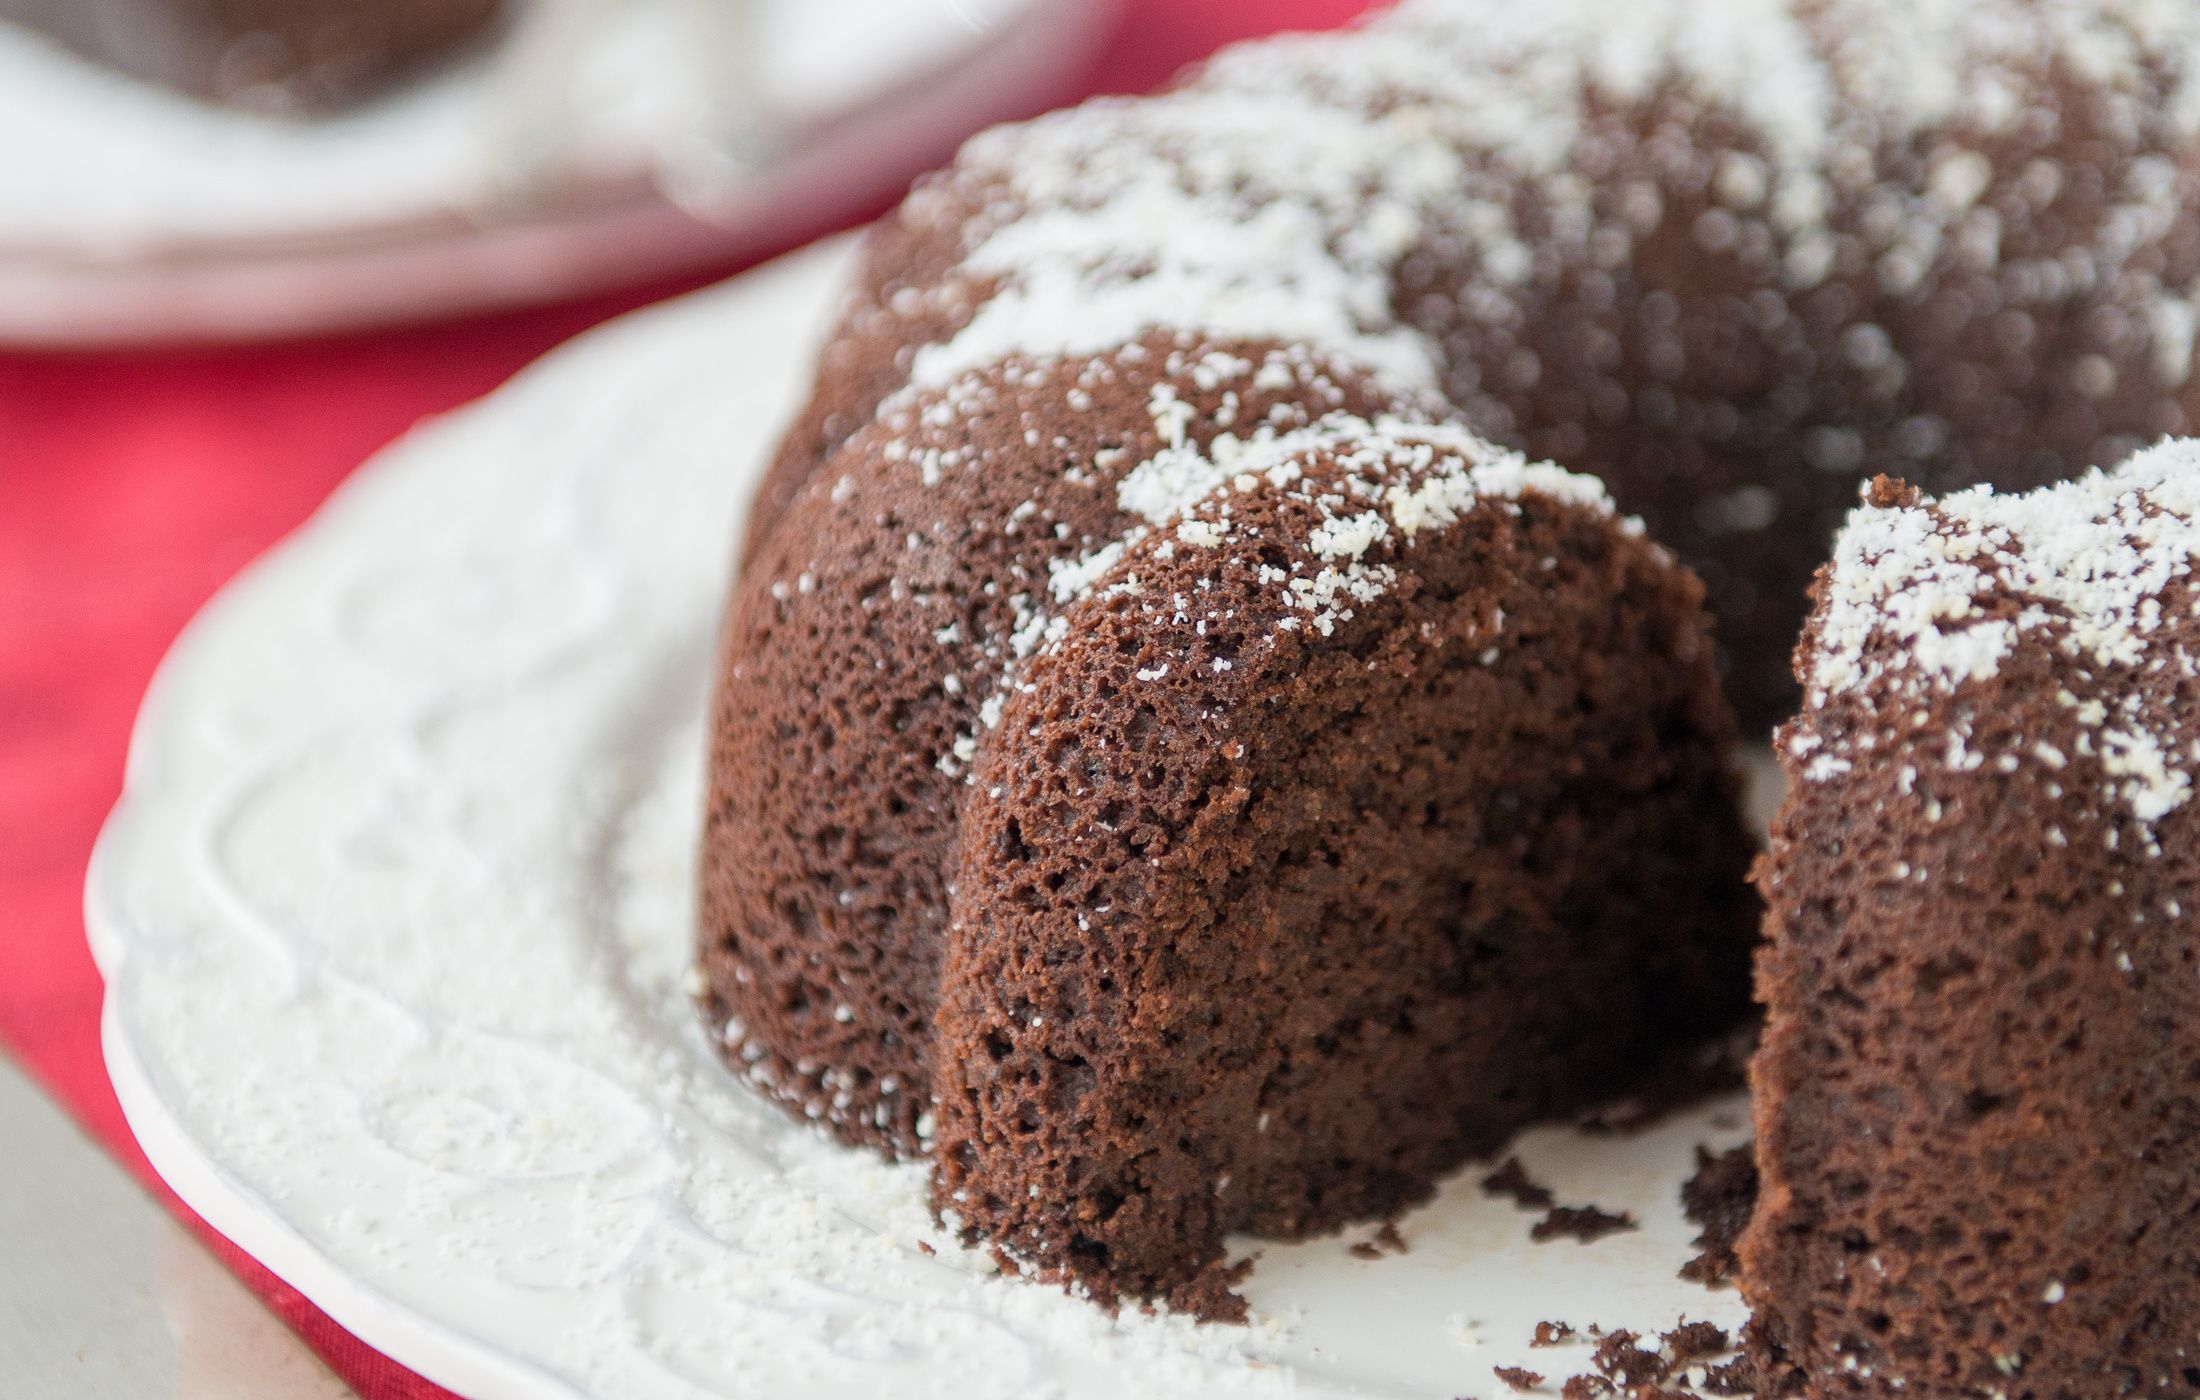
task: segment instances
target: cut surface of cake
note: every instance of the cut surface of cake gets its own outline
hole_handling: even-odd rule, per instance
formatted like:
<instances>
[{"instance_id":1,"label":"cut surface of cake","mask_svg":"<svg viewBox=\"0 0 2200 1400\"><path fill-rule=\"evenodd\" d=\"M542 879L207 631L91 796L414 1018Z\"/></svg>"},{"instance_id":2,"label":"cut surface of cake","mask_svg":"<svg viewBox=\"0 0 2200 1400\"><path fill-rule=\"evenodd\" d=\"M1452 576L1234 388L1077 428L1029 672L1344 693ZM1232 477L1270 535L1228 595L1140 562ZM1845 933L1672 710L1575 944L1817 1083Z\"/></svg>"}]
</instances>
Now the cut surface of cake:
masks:
<instances>
[{"instance_id":1,"label":"cut surface of cake","mask_svg":"<svg viewBox=\"0 0 2200 1400\"><path fill-rule=\"evenodd\" d=\"M1758 988L1769 1017L1752 1073L1761 1184L1758 1211L1740 1246L1741 1282L1771 1356L1814 1396L2185 1396L2200 1380L2200 1090L2200 943L2192 936L2200 889L2193 774L2200 766L2200 443L2178 440L2142 452L2114 470L2020 496L1973 490L1935 500L1883 479L1842 534L1796 658L1807 704L1777 745L1793 786L1758 877L1770 910Z\"/></svg>"},{"instance_id":2,"label":"cut surface of cake","mask_svg":"<svg viewBox=\"0 0 2200 1400\"><path fill-rule=\"evenodd\" d=\"M1742 1012L1753 909L1722 883L1745 859L1723 752L1732 730L1713 677L1699 585L1608 507L1595 483L1499 453L1459 431L1339 418L1214 457L1190 446L1142 465L1116 488L1158 521L1089 565L1011 681L962 800L933 1048L937 1205L1015 1259L1109 1297L1206 1284L1226 1230L1288 1238L1403 1209L1460 1160L1494 1151L1520 1127L1610 1095L1656 1047L1718 1029Z\"/></svg>"},{"instance_id":3,"label":"cut surface of cake","mask_svg":"<svg viewBox=\"0 0 2200 1400\"><path fill-rule=\"evenodd\" d=\"M1302 1233L1417 1199L1444 1168L1527 1122L1619 1088L1611 1071L1737 1013L1751 910L1732 878L1741 850L1692 567L1720 624L1728 695L1756 722L1781 705L1806 582L1869 469L1898 469L1928 489L2050 482L2195 424L2200 231L2200 11L2143 0L1737 0L1414 0L1358 29L1234 48L1155 98L1107 100L980 136L876 227L812 393L757 494L720 644L698 946L706 1024L748 1082L848 1141L934 1159L939 1209L1016 1263L1107 1297L1175 1295L1218 1311L1221 1232Z\"/></svg>"},{"instance_id":4,"label":"cut surface of cake","mask_svg":"<svg viewBox=\"0 0 2200 1400\"><path fill-rule=\"evenodd\" d=\"M1437 1174L1535 1120L1610 1091L1659 1044L1724 1026L1743 1010L1754 911L1739 880L1748 846L1731 808L1730 719L1717 689L1699 586L1585 479L1496 450L1456 427L1404 420L1282 350L1255 359L1151 345L1073 372L1096 401L1140 404L1136 423L1098 416L1072 426L1060 460L1029 460L1025 437L1051 421L1062 372L1021 365L958 382L956 415L886 415L845 489L817 494L808 527L767 541L732 609L714 729L712 837L748 857L706 873L704 917L745 937L703 954L710 982L743 989L707 1009L753 1083L797 1106L829 1092L868 1112L839 1122L846 1137L934 1157L937 1206L1015 1263L1102 1297L1168 1295L1210 1314L1234 1308L1215 1271L1230 1228L1293 1236L1397 1209L1425 1195ZM1068 460L1087 478L1074 493L1047 492ZM1376 416L1306 409L1335 395Z\"/></svg>"},{"instance_id":5,"label":"cut surface of cake","mask_svg":"<svg viewBox=\"0 0 2200 1400\"><path fill-rule=\"evenodd\" d=\"M1105 100L979 136L878 226L807 413L791 433L748 526L753 547L794 493L896 393L923 393L1010 352L1075 356L1104 352L1154 328L1311 346L1450 401L1480 435L1604 479L1618 502L1705 579L1738 712L1765 729L1793 708L1788 661L1812 573L1864 480L1884 470L1930 491L2043 485L2200 426L2193 352L2200 311L2200 32L2200 8L2135 0L1412 0L1355 31L1282 37L1228 49L1168 94Z\"/></svg>"}]
</instances>

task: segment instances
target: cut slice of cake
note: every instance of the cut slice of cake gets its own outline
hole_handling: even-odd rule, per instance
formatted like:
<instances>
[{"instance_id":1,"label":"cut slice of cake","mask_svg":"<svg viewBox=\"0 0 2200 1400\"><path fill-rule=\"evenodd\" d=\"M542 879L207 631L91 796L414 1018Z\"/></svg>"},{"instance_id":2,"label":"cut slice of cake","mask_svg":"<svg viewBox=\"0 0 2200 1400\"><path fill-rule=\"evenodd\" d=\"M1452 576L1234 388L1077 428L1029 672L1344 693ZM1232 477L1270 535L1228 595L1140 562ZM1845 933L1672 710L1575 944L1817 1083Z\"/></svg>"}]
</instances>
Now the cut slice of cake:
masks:
<instances>
[{"instance_id":1,"label":"cut slice of cake","mask_svg":"<svg viewBox=\"0 0 2200 1400\"><path fill-rule=\"evenodd\" d=\"M1405 418L1378 394L1298 351L1153 341L1103 359L988 368L880 419L838 470L801 490L738 584L723 634L702 887L706 1021L749 1084L856 1140L933 1158L940 1213L1018 1268L1109 1300L1166 1296L1210 1316L1235 1311L1220 1265L1226 1231L1293 1237L1392 1212L1426 1196L1441 1173L1538 1121L1618 1093L1670 1043L1715 1033L1744 1014L1756 918L1701 585L1587 478L1496 448L1455 425ZM1335 397L1359 407L1309 418L1302 405ZM1065 379L1096 411L1061 414Z\"/></svg>"},{"instance_id":2,"label":"cut slice of cake","mask_svg":"<svg viewBox=\"0 0 2200 1400\"><path fill-rule=\"evenodd\" d=\"M2200 537L2200 442L2158 445L2110 471L2019 496L1978 489L1933 500L1882 477L1852 517L1815 587L1816 609L1796 655L1807 706L1777 739L1791 787L1757 877L1770 909L1758 980L1769 1018L1753 1070L1762 1197L1740 1251L1742 1285L1771 1356L1815 1396L2190 1396L2200 1374L2200 976L2191 913L2200 909L2193 774L2200 761L2200 603L2192 572Z\"/></svg>"},{"instance_id":3,"label":"cut slice of cake","mask_svg":"<svg viewBox=\"0 0 2200 1400\"><path fill-rule=\"evenodd\" d=\"M1464 1159L1493 1152L1522 1127L1617 1093L1667 1045L1703 1038L1741 1015L1756 912L1739 877L1748 859L1727 764L1732 725L1715 683L1700 585L1586 478L1496 450L1458 428L1338 417L1263 442L1168 451L1125 477L1117 492L1153 520L1080 566L1038 648L1008 681L963 797L935 1025L935 1204L1020 1264L1099 1296L1171 1294L1201 1311L1231 1311L1216 1274L1226 1231L1289 1238L1399 1211Z\"/></svg>"}]
</instances>

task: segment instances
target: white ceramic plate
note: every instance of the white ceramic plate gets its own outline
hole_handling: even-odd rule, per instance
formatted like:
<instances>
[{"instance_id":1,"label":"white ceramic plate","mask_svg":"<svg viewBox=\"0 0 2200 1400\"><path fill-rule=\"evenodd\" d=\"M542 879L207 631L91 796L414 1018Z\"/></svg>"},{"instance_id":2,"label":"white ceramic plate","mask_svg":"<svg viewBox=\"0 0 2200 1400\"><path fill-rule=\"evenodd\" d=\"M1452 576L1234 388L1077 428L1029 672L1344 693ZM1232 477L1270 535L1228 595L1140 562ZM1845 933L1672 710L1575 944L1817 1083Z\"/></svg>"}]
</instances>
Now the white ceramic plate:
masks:
<instances>
[{"instance_id":1,"label":"white ceramic plate","mask_svg":"<svg viewBox=\"0 0 2200 1400\"><path fill-rule=\"evenodd\" d=\"M695 53L698 0L619 0L563 80L515 83L494 52L340 118L294 123L205 106L80 61L28 32L0 22L0 343L82 344L286 334L538 301L643 280L785 242L799 230L860 214L979 125L1044 105L1113 19L1114 0L764 0L760 105L781 137L782 153L752 176L712 175L713 86L728 79ZM534 173L515 189L514 163Z\"/></svg>"},{"instance_id":2,"label":"white ceramic plate","mask_svg":"<svg viewBox=\"0 0 2200 1400\"><path fill-rule=\"evenodd\" d=\"M1630 1139L1539 1129L1516 1150L1564 1202L1635 1213L1643 1228L1592 1244L1529 1242L1530 1214L1480 1195L1472 1169L1400 1225L1410 1252L1365 1260L1348 1251L1372 1231L1264 1251L1246 1287L1258 1320L1246 1329L1104 1313L1051 1289L1005 1278L937 1233L923 1206L923 1172L832 1145L747 1094L709 1058L683 995L708 639L741 504L809 374L804 351L834 303L847 252L837 243L585 336L481 403L424 427L366 468L310 524L225 591L178 643L150 692L133 743L126 791L93 861L87 919L108 984L104 1043L123 1106L154 1164L193 1207L367 1341L437 1380L476 1397L1122 1397L1254 1392L1394 1397L1500 1394L1491 1366L1520 1363L1558 1379L1585 1367L1583 1350L1529 1350L1536 1320L1663 1330L1684 1317L1736 1325L1738 1300L1677 1281L1692 1233L1676 1203L1695 1145L1730 1146L1744 1132L1739 1101L1710 1104Z\"/></svg>"}]
</instances>

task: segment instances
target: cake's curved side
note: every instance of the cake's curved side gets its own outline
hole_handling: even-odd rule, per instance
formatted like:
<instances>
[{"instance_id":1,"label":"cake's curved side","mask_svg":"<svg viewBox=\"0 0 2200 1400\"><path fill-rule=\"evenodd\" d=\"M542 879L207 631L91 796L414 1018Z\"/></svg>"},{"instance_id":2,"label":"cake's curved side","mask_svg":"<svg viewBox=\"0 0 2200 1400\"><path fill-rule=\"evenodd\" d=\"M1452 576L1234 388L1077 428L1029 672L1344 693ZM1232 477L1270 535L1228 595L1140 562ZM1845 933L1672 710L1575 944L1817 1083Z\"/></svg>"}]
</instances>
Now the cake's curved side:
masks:
<instances>
[{"instance_id":1,"label":"cake's curved side","mask_svg":"<svg viewBox=\"0 0 2200 1400\"><path fill-rule=\"evenodd\" d=\"M1769 1020L1753 1067L1761 1203L1740 1248L1742 1284L1772 1365L1797 1374L1809 1397L2185 1395L2200 1365L2200 1247L2180 1224L2200 1212L2195 1077L2200 1075L2200 1011L2189 989L2200 954L2200 808L2190 798L2200 754L2200 652L2200 443L2153 448L2112 472L2020 497L1971 492L1936 501L1883 481L1853 520L1818 585L1818 607L1796 659L1809 701L1779 741L1792 788L1758 878L1770 912L1758 977Z\"/></svg>"},{"instance_id":2,"label":"cake's curved side","mask_svg":"<svg viewBox=\"0 0 2200 1400\"><path fill-rule=\"evenodd\" d=\"M1210 1313L1235 1306L1220 1271L1224 1231L1292 1237L1396 1211L1424 1197L1443 1172L1538 1120L1619 1092L1661 1046L1714 1033L1742 1014L1755 909L1740 881L1749 846L1732 809L1731 718L1718 693L1699 584L1611 509L1596 484L1498 451L1456 430L1334 419L1214 463L1189 450L1167 470L1191 492L1092 580L1018 679L964 798L938 1023L935 1200L943 1214L1040 1276L1080 1285L1102 1301L1162 1294Z\"/></svg>"},{"instance_id":3,"label":"cake's curved side","mask_svg":"<svg viewBox=\"0 0 2200 1400\"><path fill-rule=\"evenodd\" d=\"M1711 6L1688 0L1414 0L1359 30L1234 49L1159 98L1102 101L979 137L881 226L807 410L760 492L723 642L700 938L706 1015L754 1082L853 1140L921 1152L936 1127L937 1033L984 1020L982 1003L941 1002L942 978L988 923L962 921L973 830L998 816L971 776L1023 742L1005 719L1094 614L1082 593L1231 479L1230 459L1339 412L1431 425L1454 419L1596 475L1704 576L1734 667L1729 689L1758 720L1778 701L1802 585L1868 462L1947 488L1993 474L2008 485L2053 479L2200 420L2192 353L2199 309L2200 10L2148 0L1751 0ZM979 1224L1055 1270L1069 1240L1011 1212ZM1312 576L1306 622L1354 627L1360 599ZM1715 959L1736 954L1715 917L1671 936ZM1685 898L1718 903L1694 867L1673 872ZM1601 659L1586 655L1553 685L1588 684ZM1139 1287L1180 1265L1148 1262L1123 1271Z\"/></svg>"},{"instance_id":4,"label":"cake's curved side","mask_svg":"<svg viewBox=\"0 0 2200 1400\"><path fill-rule=\"evenodd\" d=\"M1793 703L1786 663L1811 571L1865 476L1888 469L1939 492L1990 479L2006 489L2043 484L2200 425L2193 354L2200 299L2200 187L2200 12L2138 0L1692 4L1681 0L1417 0L1357 30L1239 46L1162 98L1106 101L980 136L882 225L811 411L767 486L753 541L791 490L890 395L1010 352L1084 354L1156 326L1212 337L1282 337L1443 392L1484 435L1595 475L1706 579L1744 719L1766 723Z\"/></svg>"},{"instance_id":5,"label":"cake's curved side","mask_svg":"<svg viewBox=\"0 0 2200 1400\"><path fill-rule=\"evenodd\" d=\"M1120 546L1127 530L1148 528L1139 494L1121 491L1132 471L1173 451L1213 452L1304 427L1328 412L1428 411L1431 405L1387 393L1353 370L1274 344L1213 344L1158 333L1102 358L1012 362L963 376L943 391L902 398L791 498L786 519L751 560L728 608L713 713L699 941L706 1023L754 1085L847 1138L907 1154L923 1152L931 1095L929 1043L960 809L976 754L998 727L1003 684L1040 642L1092 557ZM1085 406L1064 416L1065 396Z\"/></svg>"}]
</instances>

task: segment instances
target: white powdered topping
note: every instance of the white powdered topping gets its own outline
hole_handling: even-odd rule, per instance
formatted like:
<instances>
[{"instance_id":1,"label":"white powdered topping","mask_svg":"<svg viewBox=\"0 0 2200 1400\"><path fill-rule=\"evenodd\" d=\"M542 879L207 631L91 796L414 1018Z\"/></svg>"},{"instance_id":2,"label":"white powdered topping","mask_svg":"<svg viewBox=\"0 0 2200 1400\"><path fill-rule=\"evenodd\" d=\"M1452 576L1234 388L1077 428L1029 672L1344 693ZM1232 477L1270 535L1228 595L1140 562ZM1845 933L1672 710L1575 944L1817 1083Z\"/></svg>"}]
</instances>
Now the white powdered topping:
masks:
<instances>
[{"instance_id":1,"label":"white powdered topping","mask_svg":"<svg viewBox=\"0 0 2200 1400\"><path fill-rule=\"evenodd\" d=\"M1264 425L1245 440L1222 434L1204 451L1191 442L1166 447L1119 479L1115 495L1131 523L1119 538L1049 563L1044 596L1020 593L1010 599L1016 618L1004 649L985 648L991 673L978 721L933 759L939 771L968 781L985 732L998 726L1005 697L1020 686L1027 661L1060 646L1071 634L1066 611L1081 601L1104 596L1133 597L1154 614L1203 636L1216 599L1149 596L1132 551L1154 539L1154 559L1178 557L1179 547L1218 552L1241 538L1233 515L1253 498L1285 499L1313 507L1314 521L1301 542L1312 568L1261 566L1256 577L1288 607L1275 631L1309 630L1326 638L1397 584L1397 565L1367 558L1381 544L1410 549L1421 536L1449 527L1481 501L1515 502L1530 491L1613 519L1615 511L1600 481L1501 449L1460 427L1334 413L1306 427L1280 432ZM1161 682L1173 672L1166 664L1135 672L1140 681ZM1616 517L1615 529L1637 536L1640 522ZM1217 659L1205 673L1227 675L1233 665ZM1173 402L1172 395L1155 394L1157 407ZM1268 542L1282 541L1266 523Z\"/></svg>"},{"instance_id":2,"label":"white powdered topping","mask_svg":"<svg viewBox=\"0 0 2200 1400\"><path fill-rule=\"evenodd\" d=\"M1285 424L1238 423L1235 394L1216 413L1210 447L1193 446L1186 384L1206 395L1247 372L1247 343L1272 340L1323 365L1358 369L1399 397L1446 385L1493 432L1508 431L1506 391L1533 385L1546 369L1515 329L1550 299L1613 283L1678 200L1712 197L1688 231L1709 254L1741 258L1762 282L1748 315L1794 321L1796 297L1836 276L1871 282L1843 324L1822 331L1876 408L1899 406L1915 372L1886 309L1975 276L2019 337L2036 307L2082 294L2102 306L2102 350L2057 365L2063 390L2096 402L2123 393L2133 372L2174 391L2195 371L2200 298L2173 240L2200 188L2200 166L2177 154L2200 143L2200 6L2160 0L1409 0L1357 30L1241 45L1158 99L1104 101L974 138L947 181L911 197L903 219L960 238L959 266L931 289L900 288L876 312L918 324L905 403L951 425L958 385L991 366L1144 352L1141 337L1166 332L1209 352L1146 406L1166 448L1119 481L1118 502L1145 527L1060 564L1020 594L1008 668L1060 636L1060 609L1097 589L1136 595L1145 583L1122 561L1150 532L1166 532L1153 551L1229 551L1239 532L1224 502L1238 490L1294 490ZM2067 645L2113 650L2121 620L2094 634L2092 598L2043 593L2011 618L1974 617L1957 581L2028 521L1968 520L1957 497L1933 526L1895 516L1851 531L1855 548L1876 528L1907 536L1949 583L1884 597L1916 673L1942 685L1992 674L2024 632L2052 613ZM1387 550L1491 491L1473 472L1402 468L1385 457L1303 542L1319 571L1271 580L1322 633L1391 586ZM2005 222L2057 204L2067 175L2049 159L1997 167L1996 153L2030 141L2037 114L2080 101L2104 151L2096 217L2057 255L2020 255ZM1640 391L1607 374L1582 386L1596 414L1671 413L1689 350L1677 339L1646 346ZM2154 763L2145 724L2113 716L2098 752L2154 803L2174 791L2180 756ZM1752 483L1697 503L1695 524L1713 535L1757 533L1781 522L1781 494ZM1823 423L1803 439L1812 467L1846 477L1874 448L1851 426ZM1919 414L1892 437L1893 469L1942 458L1948 424ZM967 464L950 445L913 455L927 483ZM2080 590L2101 580L2031 551L2025 563ZM1840 684L1845 652L1836 626L1815 691ZM1271 356L1254 374L1254 391L1287 386L1291 370ZM966 311L963 329L929 342L926 319ZM1090 413L1098 400L1081 385L1064 392L1065 411ZM1704 431L1740 420L1741 406L1714 405ZM1452 365L1444 348L1461 335L1481 348ZM2114 338L2144 346L2143 357L2112 354ZM1474 454L1423 438L1429 453Z\"/></svg>"},{"instance_id":3,"label":"white powdered topping","mask_svg":"<svg viewBox=\"0 0 2200 1400\"><path fill-rule=\"evenodd\" d=\"M1593 102L1635 104L1669 92L1734 119L1743 144L1708 152L1709 187L1721 202L1697 231L1708 247L1764 246L1792 288L1817 286L1846 258L1868 256L1882 291L1908 296L1945 257L1995 267L2002 237L1983 140L2011 131L2041 107L2053 60L2079 74L2137 150L2200 138L2200 9L2179 0L1535 0L1410 0L1355 32L1273 39L1224 51L1183 89L1147 101L1106 101L974 138L958 161L962 179L986 191L983 210L965 229L964 275L998 287L959 334L917 350L910 382L928 388L1007 357L1096 354L1156 329L1310 345L1403 387L1433 384L1441 355L1391 301L1399 265L1423 249L1471 247L1478 270L1462 304L1480 319L1502 322L1523 286L1552 272L1551 251L1608 265L1664 216L1656 184L1642 183L1614 202L1580 173L1608 134L1592 120ZM2083 267L2010 266L2014 302L2040 281L2076 276L2113 294L2153 331L2156 370L2172 388L2192 372L2193 288L2161 285L2148 257L2189 202L2193 180L2163 160L2128 160ZM1928 159L1921 186L1884 189L1863 232L1828 228L1828 211L1876 179L1880 151L1920 149ZM1550 230L1531 248L1513 224L1522 197L1545 210Z\"/></svg>"},{"instance_id":4,"label":"white powdered topping","mask_svg":"<svg viewBox=\"0 0 2200 1400\"><path fill-rule=\"evenodd\" d=\"M1529 491L1611 515L1613 509L1600 481L1497 448L1462 428L1385 419L1373 422L1338 413L1297 431L1256 436L1204 454L1191 445L1166 449L1129 472L1118 485L1118 504L1154 526L1174 526L1174 538L1219 544L1228 540L1233 499L1255 494L1279 495L1314 506L1319 521L1303 543L1323 566L1308 575L1265 566L1260 574L1324 637L1355 615L1352 605L1380 598L1397 579L1391 564L1363 562L1370 549L1395 534L1409 546L1424 531L1444 528L1481 499L1514 500ZM1115 577L1126 546L1148 533L1142 528L1071 565L1056 567L1055 578L1080 580L1085 594L1135 581ZM1309 478L1304 462L1316 456L1332 460L1338 473ZM1055 598L1068 601L1058 584ZM1639 530L1629 519L1620 528Z\"/></svg>"},{"instance_id":5,"label":"white powdered topping","mask_svg":"<svg viewBox=\"0 0 2200 1400\"><path fill-rule=\"evenodd\" d=\"M1188 502L1208 495L1226 480L1231 472L1211 456L1189 447L1171 447L1133 469L1117 485L1117 500L1122 509L1157 525L1164 523Z\"/></svg>"},{"instance_id":6,"label":"white powdered topping","mask_svg":"<svg viewBox=\"0 0 2200 1400\"><path fill-rule=\"evenodd\" d=\"M1186 520L1177 526L1176 537L1181 542L1202 548L1214 548L1223 543L1229 533L1226 525L1206 521Z\"/></svg>"},{"instance_id":7,"label":"white powdered topping","mask_svg":"<svg viewBox=\"0 0 2200 1400\"><path fill-rule=\"evenodd\" d=\"M994 230L965 260L967 271L1002 283L964 331L917 354L911 383L931 388L1011 354L1076 355L1108 350L1157 327L1193 330L1218 337L1310 343L1411 387L1434 383L1435 354L1419 335L1396 324L1389 302L1394 263L1419 240L1428 208L1457 190L1465 178L1457 150L1408 114L1381 120L1270 96L1194 90L1127 104L1096 104L978 137L965 149L965 166L999 170L1026 213Z\"/></svg>"},{"instance_id":8,"label":"white powdered topping","mask_svg":"<svg viewBox=\"0 0 2200 1400\"><path fill-rule=\"evenodd\" d=\"M2010 655L2029 645L2050 645L2104 682L2168 668L2173 678L2200 676L2200 661L2164 634L2164 595L2171 584L2190 575L2200 550L2200 439L2167 440L2110 470L2020 495L1997 495L1984 486L1915 505L1862 505L1840 535L1822 598L1807 679L1807 705L1813 712L1846 692L1926 699L1996 675ZM2111 699L2082 699L2065 689L2058 699L2085 726L2104 773L2142 822L2151 822L2184 801L2192 788L2186 767L2200 757L2176 739L2180 716L2151 713L2140 690L2128 689ZM2060 770L2068 757L2050 745L2033 745L2030 758ZM1976 768L1981 756L1965 749L1953 766Z\"/></svg>"},{"instance_id":9,"label":"white powdered topping","mask_svg":"<svg viewBox=\"0 0 2200 1400\"><path fill-rule=\"evenodd\" d=\"M1056 603L1063 603L1088 593L1097 580L1106 575L1121 557L1126 547L1126 540L1117 540L1086 556L1057 559L1049 567L1049 592Z\"/></svg>"},{"instance_id":10,"label":"white powdered topping","mask_svg":"<svg viewBox=\"0 0 2200 1400\"><path fill-rule=\"evenodd\" d=\"M1883 118L1905 133L1955 121L1990 132L2009 129L2027 117L2029 105L2012 75L2036 69L2043 55L2060 55L2083 80L2129 95L2146 68L2162 55L2190 56L2200 27L2200 11L2177 0L2020 0L1841 0L1827 7L1826 30L1838 36L1831 52L1834 71L1847 89L1884 95ZM2200 71L2181 71L2162 113L2184 135L2200 134Z\"/></svg>"},{"instance_id":11,"label":"white powdered topping","mask_svg":"<svg viewBox=\"0 0 2200 1400\"><path fill-rule=\"evenodd\" d=\"M1342 520L1333 520L1317 528L1310 539L1312 550L1323 559L1347 558L1358 559L1374 544L1387 537L1389 530L1388 522L1379 511L1368 512Z\"/></svg>"},{"instance_id":12,"label":"white powdered topping","mask_svg":"<svg viewBox=\"0 0 2200 1400\"><path fill-rule=\"evenodd\" d=\"M2054 623L2060 649L2105 665L2138 666L2148 659L2148 639L2161 622L2160 595L2169 582L2190 572L2200 528L2200 439L2165 442L2109 470L2021 495L1999 495L1982 486L1917 506L1859 506L1838 540L1809 681L1813 705L1832 693L1879 681L1899 666L1947 690L1960 680L1989 678L2025 633ZM1989 594L2019 596L2022 605L2005 615L1990 610ZM1874 637L1896 638L1901 648L1892 655L1866 652Z\"/></svg>"},{"instance_id":13,"label":"white powdered topping","mask_svg":"<svg viewBox=\"0 0 2200 1400\"><path fill-rule=\"evenodd\" d=\"M1722 102L1763 138L1779 167L1798 170L1816 164L1833 124L1834 96L1808 33L1788 0L1723 0L1719 3L1640 3L1635 0L1544 0L1531 6L1496 0L1409 0L1399 14L1410 42L1433 30L1451 56L1473 52L1479 64L1518 75L1510 111L1483 108L1476 132L1484 144L1516 164L1562 161L1579 135L1581 104L1555 95L1590 87L1624 101L1642 100L1663 84L1677 85Z\"/></svg>"}]
</instances>

